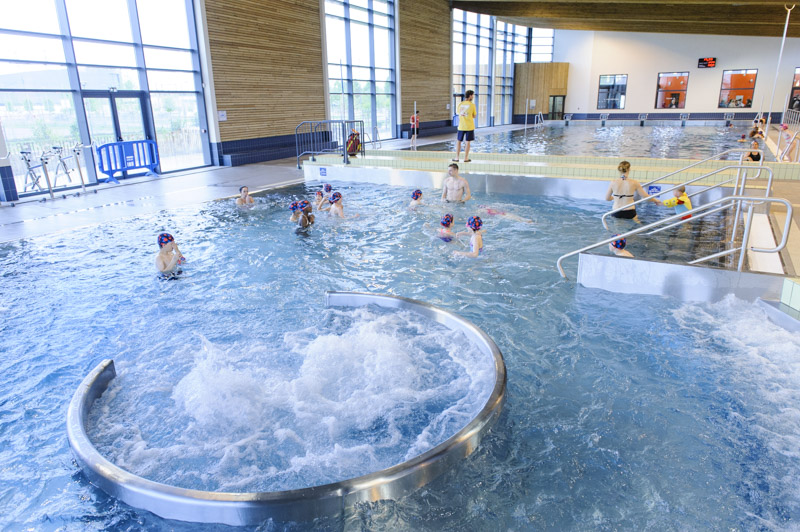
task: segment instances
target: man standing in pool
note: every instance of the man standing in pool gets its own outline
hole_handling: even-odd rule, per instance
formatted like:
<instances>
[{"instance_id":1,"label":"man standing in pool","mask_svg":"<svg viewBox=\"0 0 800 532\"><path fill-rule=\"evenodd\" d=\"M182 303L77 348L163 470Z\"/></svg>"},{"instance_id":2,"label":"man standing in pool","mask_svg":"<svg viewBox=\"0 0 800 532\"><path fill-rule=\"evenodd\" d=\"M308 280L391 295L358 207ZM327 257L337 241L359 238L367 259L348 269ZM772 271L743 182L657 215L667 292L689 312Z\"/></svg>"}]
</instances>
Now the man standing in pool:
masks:
<instances>
[{"instance_id":1,"label":"man standing in pool","mask_svg":"<svg viewBox=\"0 0 800 532\"><path fill-rule=\"evenodd\" d=\"M457 164L453 163L448 166L448 174L443 183L442 201L451 202L464 202L471 199L471 192L467 180L460 176L458 172L459 168Z\"/></svg>"},{"instance_id":2,"label":"man standing in pool","mask_svg":"<svg viewBox=\"0 0 800 532\"><path fill-rule=\"evenodd\" d=\"M474 128L475 130L474 120L477 115L476 109L473 100L475 91L469 90L465 94L465 99L457 106L457 114L459 118L458 124L457 147L457 156L453 161L458 163L460 155L462 141L466 141L465 154L464 162L472 162L469 157L471 142L474 138Z\"/></svg>"}]
</instances>

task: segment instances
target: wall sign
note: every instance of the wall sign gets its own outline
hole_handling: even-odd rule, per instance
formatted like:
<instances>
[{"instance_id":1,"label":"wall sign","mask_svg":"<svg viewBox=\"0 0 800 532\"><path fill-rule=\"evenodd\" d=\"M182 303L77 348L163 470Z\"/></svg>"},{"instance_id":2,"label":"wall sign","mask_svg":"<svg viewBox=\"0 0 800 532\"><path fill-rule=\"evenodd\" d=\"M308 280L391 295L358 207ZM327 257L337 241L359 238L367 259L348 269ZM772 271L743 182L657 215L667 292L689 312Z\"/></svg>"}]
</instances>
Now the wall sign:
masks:
<instances>
[{"instance_id":1,"label":"wall sign","mask_svg":"<svg viewBox=\"0 0 800 532\"><path fill-rule=\"evenodd\" d=\"M220 122L227 121L227 111L218 111L218 119Z\"/></svg>"},{"instance_id":2,"label":"wall sign","mask_svg":"<svg viewBox=\"0 0 800 532\"><path fill-rule=\"evenodd\" d=\"M319 169L319 175L322 177L326 177L327 175L327 168L321 167Z\"/></svg>"},{"instance_id":3,"label":"wall sign","mask_svg":"<svg viewBox=\"0 0 800 532\"><path fill-rule=\"evenodd\" d=\"M712 57L708 57L710 58L700 58L698 61L698 68L714 68L716 65L716 58Z\"/></svg>"}]
</instances>

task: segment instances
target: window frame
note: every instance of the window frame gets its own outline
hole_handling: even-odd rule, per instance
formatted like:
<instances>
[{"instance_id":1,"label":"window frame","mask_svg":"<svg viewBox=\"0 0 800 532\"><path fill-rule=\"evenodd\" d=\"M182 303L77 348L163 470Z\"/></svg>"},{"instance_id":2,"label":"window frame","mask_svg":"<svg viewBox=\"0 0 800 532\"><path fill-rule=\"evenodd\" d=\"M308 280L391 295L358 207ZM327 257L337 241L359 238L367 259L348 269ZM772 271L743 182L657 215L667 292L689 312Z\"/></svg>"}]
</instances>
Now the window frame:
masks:
<instances>
[{"instance_id":1,"label":"window frame","mask_svg":"<svg viewBox=\"0 0 800 532\"><path fill-rule=\"evenodd\" d=\"M657 86L654 105L654 109L658 110L671 109L685 109L688 96L688 85L690 73L687 71L683 72L675 71L668 71L666 72L659 72L657 75ZM660 82L663 74L665 78L670 75L674 77L686 77L685 89L669 89L670 92L684 92L683 106L669 107L658 107L659 98L659 94L663 92L669 92L665 89L660 89Z\"/></svg>"},{"instance_id":2,"label":"window frame","mask_svg":"<svg viewBox=\"0 0 800 532\"><path fill-rule=\"evenodd\" d=\"M719 105L722 98L723 91L729 91L733 90L738 91L743 91L747 90L751 91L751 99L750 97L751 105L739 107L734 106L734 108L745 109L752 109L753 97L758 77L758 68L754 69L737 69L723 70L720 83L720 89L718 103L718 109L729 108L727 105L723 106ZM754 72L754 79L752 88L743 88L743 89L732 87L724 88L725 73L738 73L743 73L746 75L750 72Z\"/></svg>"},{"instance_id":3,"label":"window frame","mask_svg":"<svg viewBox=\"0 0 800 532\"><path fill-rule=\"evenodd\" d=\"M627 96L627 83L629 75L627 74L600 74L598 80L598 85L597 110L618 109L625 109L625 104L620 107L600 107L600 101L601 81L603 77L613 76L615 79L615 83L611 86L616 86L616 78L619 76L625 76L625 92L620 96ZM606 99L606 103L610 100Z\"/></svg>"}]
</instances>

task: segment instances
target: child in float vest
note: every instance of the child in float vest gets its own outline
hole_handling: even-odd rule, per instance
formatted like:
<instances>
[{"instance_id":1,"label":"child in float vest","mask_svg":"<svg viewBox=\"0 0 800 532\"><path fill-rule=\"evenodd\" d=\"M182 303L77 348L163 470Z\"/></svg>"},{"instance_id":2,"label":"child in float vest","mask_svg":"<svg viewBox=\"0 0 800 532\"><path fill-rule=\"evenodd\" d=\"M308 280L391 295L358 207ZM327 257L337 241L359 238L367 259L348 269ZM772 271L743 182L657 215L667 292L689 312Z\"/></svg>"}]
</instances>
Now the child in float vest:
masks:
<instances>
[{"instance_id":1,"label":"child in float vest","mask_svg":"<svg viewBox=\"0 0 800 532\"><path fill-rule=\"evenodd\" d=\"M681 186L673 190L673 198L663 201L663 207L675 208L675 213L679 214L690 211L693 208L690 200L686 193L685 186ZM681 218L683 220L690 218L690 214Z\"/></svg>"}]
</instances>

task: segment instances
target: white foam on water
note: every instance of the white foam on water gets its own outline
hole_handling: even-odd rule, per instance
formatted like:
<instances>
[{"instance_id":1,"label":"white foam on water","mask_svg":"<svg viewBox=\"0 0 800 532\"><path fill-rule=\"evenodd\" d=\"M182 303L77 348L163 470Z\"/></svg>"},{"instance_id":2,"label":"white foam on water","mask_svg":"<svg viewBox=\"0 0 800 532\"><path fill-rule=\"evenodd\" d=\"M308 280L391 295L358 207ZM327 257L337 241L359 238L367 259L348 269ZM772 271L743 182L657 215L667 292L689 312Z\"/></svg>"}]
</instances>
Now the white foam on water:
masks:
<instances>
[{"instance_id":1,"label":"white foam on water","mask_svg":"<svg viewBox=\"0 0 800 532\"><path fill-rule=\"evenodd\" d=\"M224 491L266 491L297 488L351 478L391 466L422 453L449 438L474 418L488 399L494 384L494 363L460 334L408 312L389 312L365 307L346 311L326 311L330 323L324 327L315 326L283 334L283 340L270 345L254 340L232 345L216 345L206 340L171 387L160 393L148 393L148 385L164 390L164 383L147 368L127 367L93 408L89 434L103 454L122 467L150 479L184 487ZM176 364L185 359L185 352L174 353Z\"/></svg>"}]
</instances>

